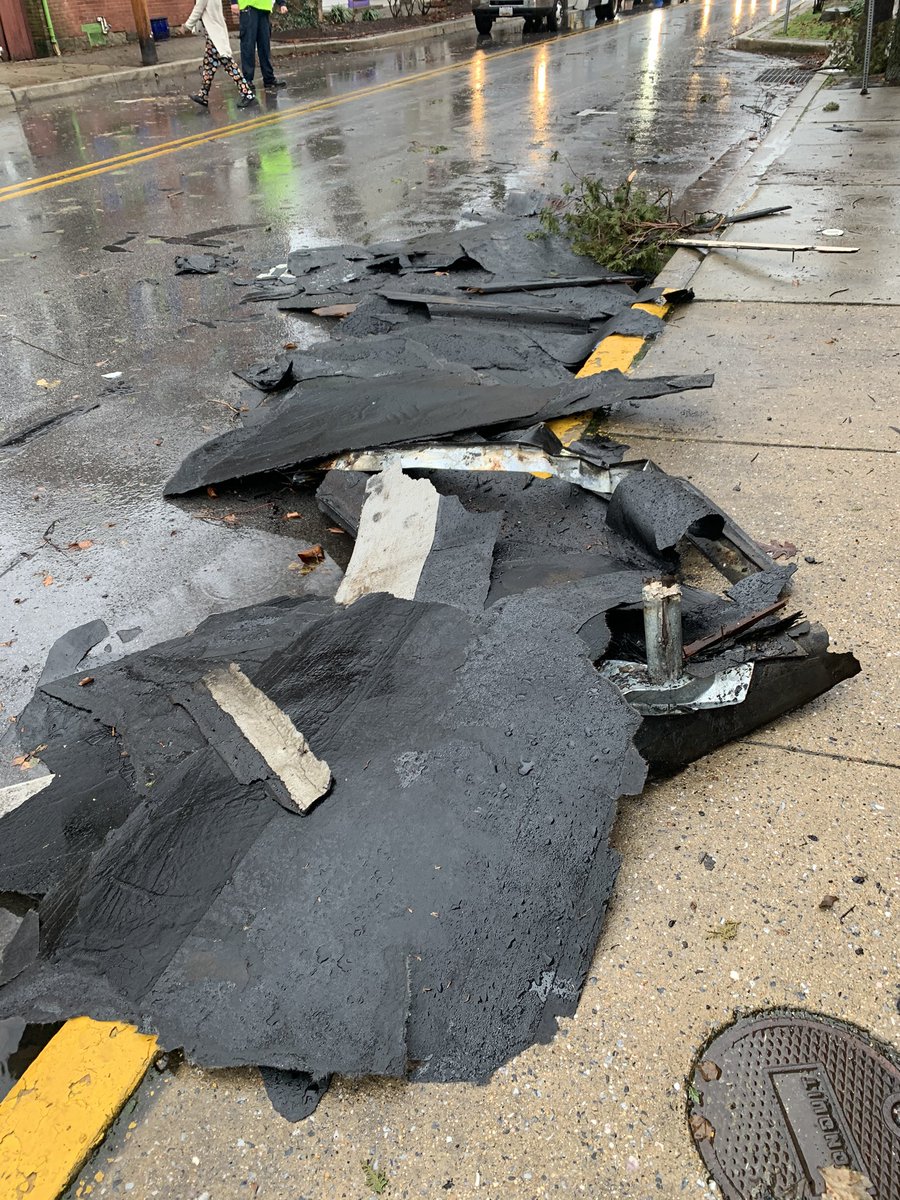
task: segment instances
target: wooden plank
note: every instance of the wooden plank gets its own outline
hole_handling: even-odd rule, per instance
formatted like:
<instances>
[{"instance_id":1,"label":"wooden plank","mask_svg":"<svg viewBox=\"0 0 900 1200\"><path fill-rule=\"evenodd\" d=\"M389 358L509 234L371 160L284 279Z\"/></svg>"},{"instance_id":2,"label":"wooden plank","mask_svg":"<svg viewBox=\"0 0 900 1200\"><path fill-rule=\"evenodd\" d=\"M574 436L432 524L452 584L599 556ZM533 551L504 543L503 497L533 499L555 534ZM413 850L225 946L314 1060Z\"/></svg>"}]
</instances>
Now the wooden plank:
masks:
<instances>
[{"instance_id":1,"label":"wooden plank","mask_svg":"<svg viewBox=\"0 0 900 1200\"><path fill-rule=\"evenodd\" d=\"M21 0L0 0L0 27L2 31L5 55L8 59L19 60L35 59L36 55L30 30Z\"/></svg>"}]
</instances>

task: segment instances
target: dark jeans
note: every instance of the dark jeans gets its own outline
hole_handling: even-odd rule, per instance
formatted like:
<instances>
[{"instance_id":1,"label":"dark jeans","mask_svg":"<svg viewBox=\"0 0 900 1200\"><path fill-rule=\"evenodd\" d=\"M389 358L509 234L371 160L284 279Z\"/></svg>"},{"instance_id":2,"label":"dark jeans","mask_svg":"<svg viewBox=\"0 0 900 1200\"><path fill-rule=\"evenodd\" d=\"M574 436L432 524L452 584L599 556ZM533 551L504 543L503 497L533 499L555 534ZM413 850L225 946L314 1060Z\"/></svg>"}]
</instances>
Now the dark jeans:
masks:
<instances>
[{"instance_id":1,"label":"dark jeans","mask_svg":"<svg viewBox=\"0 0 900 1200\"><path fill-rule=\"evenodd\" d=\"M271 84L276 78L270 55L270 13L254 7L247 7L240 10L239 27L242 72L248 83L252 84L255 71L255 62L257 51L264 85Z\"/></svg>"}]
</instances>

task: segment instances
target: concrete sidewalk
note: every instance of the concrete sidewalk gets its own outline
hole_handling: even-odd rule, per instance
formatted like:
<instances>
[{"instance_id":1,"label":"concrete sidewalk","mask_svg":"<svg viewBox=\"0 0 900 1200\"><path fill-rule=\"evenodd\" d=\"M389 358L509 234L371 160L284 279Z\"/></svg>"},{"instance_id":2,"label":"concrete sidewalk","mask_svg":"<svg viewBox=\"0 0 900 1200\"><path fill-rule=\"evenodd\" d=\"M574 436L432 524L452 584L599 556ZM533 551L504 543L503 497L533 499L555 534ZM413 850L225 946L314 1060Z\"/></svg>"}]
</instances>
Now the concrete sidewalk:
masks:
<instances>
[{"instance_id":1,"label":"concrete sidewalk","mask_svg":"<svg viewBox=\"0 0 900 1200\"><path fill-rule=\"evenodd\" d=\"M158 64L150 67L142 66L139 46L134 42L71 53L58 57L0 63L0 111L30 104L104 89L114 94L141 95L164 90L195 74L203 55L203 41L193 36L174 36L157 44ZM454 18L409 29L391 30L366 36L336 37L301 43L272 42L272 57L277 60L313 55L378 50L444 36L454 29L471 25L471 18ZM239 58L239 39L234 32L230 38L235 54Z\"/></svg>"},{"instance_id":2,"label":"concrete sidewalk","mask_svg":"<svg viewBox=\"0 0 900 1200\"><path fill-rule=\"evenodd\" d=\"M819 229L844 228L842 241L863 248L855 257L715 252L696 271L696 258L685 251L672 263L672 276L692 274L698 302L681 310L642 364L641 373L716 371L716 388L645 404L614 428L634 449L700 485L761 540L796 543L796 604L829 627L837 647L856 650L863 673L809 707L721 751L621 807L613 838L624 858L594 966L576 1015L549 1045L532 1047L482 1087L336 1080L313 1117L293 1127L273 1112L255 1071L206 1072L188 1067L148 1078L71 1194L238 1198L359 1197L367 1194L362 1165L370 1161L388 1177L392 1196L520 1198L584 1195L621 1200L713 1194L686 1121L686 1082L694 1057L710 1035L740 1012L780 1006L808 1008L852 1021L898 1047L897 827L898 713L897 384L900 344L900 212L892 200L900 187L900 91L879 90L866 101L850 90L809 87L732 186L721 206L791 203L791 213L740 228L741 239L828 241ZM733 941L709 936L725 919L738 923ZM818 907L826 892L841 899L829 912Z\"/></svg>"}]
</instances>

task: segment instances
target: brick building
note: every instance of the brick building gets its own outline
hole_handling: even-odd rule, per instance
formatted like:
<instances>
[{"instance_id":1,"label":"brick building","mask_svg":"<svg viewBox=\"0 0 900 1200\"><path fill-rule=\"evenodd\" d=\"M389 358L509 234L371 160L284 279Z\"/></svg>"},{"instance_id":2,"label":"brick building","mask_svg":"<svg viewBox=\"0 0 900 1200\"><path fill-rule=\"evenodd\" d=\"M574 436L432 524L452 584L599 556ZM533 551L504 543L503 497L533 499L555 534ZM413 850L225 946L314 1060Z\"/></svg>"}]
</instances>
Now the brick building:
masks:
<instances>
[{"instance_id":1,"label":"brick building","mask_svg":"<svg viewBox=\"0 0 900 1200\"><path fill-rule=\"evenodd\" d=\"M0 45L5 59L22 59L54 54L53 38L63 52L135 38L136 33L130 0L0 0ZM192 8L192 0L148 0L150 18L167 18L171 29L181 25ZM229 26L233 24L228 3L224 7Z\"/></svg>"}]
</instances>

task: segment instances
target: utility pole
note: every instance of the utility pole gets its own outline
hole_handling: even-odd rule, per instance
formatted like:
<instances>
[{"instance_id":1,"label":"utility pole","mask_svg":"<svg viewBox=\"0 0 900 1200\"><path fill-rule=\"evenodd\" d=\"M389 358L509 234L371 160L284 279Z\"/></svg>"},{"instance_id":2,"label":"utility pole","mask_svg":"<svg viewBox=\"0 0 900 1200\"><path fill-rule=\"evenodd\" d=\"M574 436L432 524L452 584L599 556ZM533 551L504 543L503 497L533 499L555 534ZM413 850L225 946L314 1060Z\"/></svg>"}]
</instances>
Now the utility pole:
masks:
<instances>
[{"instance_id":1,"label":"utility pole","mask_svg":"<svg viewBox=\"0 0 900 1200\"><path fill-rule=\"evenodd\" d=\"M133 14L141 52L142 65L147 66L156 65L158 61L157 49L152 34L147 5L147 0L131 0Z\"/></svg>"}]
</instances>

